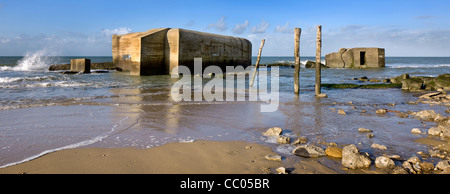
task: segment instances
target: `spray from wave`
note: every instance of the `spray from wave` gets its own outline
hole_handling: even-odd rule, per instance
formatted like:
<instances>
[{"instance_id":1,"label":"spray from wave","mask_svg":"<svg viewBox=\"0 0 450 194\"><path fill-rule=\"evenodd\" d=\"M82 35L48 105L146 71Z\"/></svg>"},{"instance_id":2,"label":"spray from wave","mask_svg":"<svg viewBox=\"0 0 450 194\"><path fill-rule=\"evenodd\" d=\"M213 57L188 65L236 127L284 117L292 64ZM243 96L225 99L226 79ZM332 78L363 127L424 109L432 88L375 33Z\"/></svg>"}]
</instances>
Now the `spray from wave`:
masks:
<instances>
[{"instance_id":1,"label":"spray from wave","mask_svg":"<svg viewBox=\"0 0 450 194\"><path fill-rule=\"evenodd\" d=\"M45 49L44 50L40 50L33 52L27 52L23 58L18 61L17 60L17 65L12 67L6 66L1 67L1 70L6 71L32 71L47 70L50 65L55 63L57 62L55 57L50 57L48 56L52 53Z\"/></svg>"}]
</instances>

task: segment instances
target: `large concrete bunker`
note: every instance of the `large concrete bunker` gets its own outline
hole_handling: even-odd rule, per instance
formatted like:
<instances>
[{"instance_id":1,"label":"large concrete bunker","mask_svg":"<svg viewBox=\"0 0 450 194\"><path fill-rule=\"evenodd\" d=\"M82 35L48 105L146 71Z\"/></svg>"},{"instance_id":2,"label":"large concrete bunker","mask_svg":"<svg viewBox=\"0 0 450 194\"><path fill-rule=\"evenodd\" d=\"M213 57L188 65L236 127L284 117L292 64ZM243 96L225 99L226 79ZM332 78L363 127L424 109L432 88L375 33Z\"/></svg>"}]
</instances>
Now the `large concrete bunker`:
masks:
<instances>
[{"instance_id":1,"label":"large concrete bunker","mask_svg":"<svg viewBox=\"0 0 450 194\"><path fill-rule=\"evenodd\" d=\"M356 68L377 67L385 67L385 48L352 48L348 49L342 48L337 52L327 54L325 58L326 62L326 66L333 68Z\"/></svg>"},{"instance_id":2,"label":"large concrete bunker","mask_svg":"<svg viewBox=\"0 0 450 194\"><path fill-rule=\"evenodd\" d=\"M123 35L113 35L112 40L112 47L113 63L118 67L125 71L129 71L133 75L151 75L170 74L173 68L182 65L187 66L193 73L194 63L194 58L202 58L203 69L210 65L214 65L218 66L225 72L225 66L242 66L245 68L251 64L252 43L246 39L181 29L160 28L158 29L152 29L145 32L130 33Z\"/></svg>"}]
</instances>

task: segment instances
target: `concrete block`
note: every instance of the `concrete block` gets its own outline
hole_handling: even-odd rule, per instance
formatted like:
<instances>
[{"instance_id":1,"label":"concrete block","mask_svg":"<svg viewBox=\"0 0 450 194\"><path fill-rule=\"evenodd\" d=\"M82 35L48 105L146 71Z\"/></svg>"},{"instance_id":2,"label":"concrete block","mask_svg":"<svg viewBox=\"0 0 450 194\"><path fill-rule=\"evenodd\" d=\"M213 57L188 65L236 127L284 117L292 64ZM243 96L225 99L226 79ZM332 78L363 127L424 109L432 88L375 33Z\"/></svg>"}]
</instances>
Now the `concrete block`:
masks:
<instances>
[{"instance_id":1,"label":"concrete block","mask_svg":"<svg viewBox=\"0 0 450 194\"><path fill-rule=\"evenodd\" d=\"M90 73L91 64L90 63L90 59L87 59L84 58L80 59L71 59L71 62L70 71L75 72Z\"/></svg>"}]
</instances>

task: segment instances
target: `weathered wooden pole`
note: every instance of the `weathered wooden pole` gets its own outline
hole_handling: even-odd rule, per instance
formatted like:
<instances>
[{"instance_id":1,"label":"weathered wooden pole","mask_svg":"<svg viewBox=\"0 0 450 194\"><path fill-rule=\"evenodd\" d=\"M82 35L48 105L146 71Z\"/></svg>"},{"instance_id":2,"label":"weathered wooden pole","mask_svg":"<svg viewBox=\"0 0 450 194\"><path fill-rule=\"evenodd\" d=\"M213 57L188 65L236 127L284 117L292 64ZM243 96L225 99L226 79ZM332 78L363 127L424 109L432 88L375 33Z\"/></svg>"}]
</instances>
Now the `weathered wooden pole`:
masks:
<instances>
[{"instance_id":1,"label":"weathered wooden pole","mask_svg":"<svg viewBox=\"0 0 450 194\"><path fill-rule=\"evenodd\" d=\"M260 60L260 58L263 46L264 46L265 40L266 39L262 39L260 47L258 53L257 60L255 66L254 72L250 83L250 87L254 86L253 85L254 80L256 75Z\"/></svg>"},{"instance_id":2,"label":"weathered wooden pole","mask_svg":"<svg viewBox=\"0 0 450 194\"><path fill-rule=\"evenodd\" d=\"M300 56L299 52L300 44L301 28L295 28L295 48L294 52L295 60L294 79L294 90L295 94L299 94L300 85L299 81L300 63Z\"/></svg>"},{"instance_id":3,"label":"weathered wooden pole","mask_svg":"<svg viewBox=\"0 0 450 194\"><path fill-rule=\"evenodd\" d=\"M315 95L318 96L321 94L321 64L320 66L321 60L321 30L322 26L318 24L317 29L317 39L316 56L316 60L315 85Z\"/></svg>"}]
</instances>

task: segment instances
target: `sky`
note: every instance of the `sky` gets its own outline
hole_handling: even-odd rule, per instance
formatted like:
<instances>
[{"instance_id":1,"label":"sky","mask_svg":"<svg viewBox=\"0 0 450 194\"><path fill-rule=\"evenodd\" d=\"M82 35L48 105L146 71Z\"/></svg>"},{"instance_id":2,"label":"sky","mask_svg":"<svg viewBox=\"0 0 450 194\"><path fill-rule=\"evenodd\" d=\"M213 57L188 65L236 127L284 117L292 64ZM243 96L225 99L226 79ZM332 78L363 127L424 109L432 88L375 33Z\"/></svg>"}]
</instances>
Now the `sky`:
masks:
<instances>
[{"instance_id":1,"label":"sky","mask_svg":"<svg viewBox=\"0 0 450 194\"><path fill-rule=\"evenodd\" d=\"M264 56L294 56L294 28L301 28L300 49L300 56L315 56L317 25L322 25L322 55L337 51L341 48L362 47L380 47L386 49L386 56L450 56L450 0L407 1L385 0L370 1L354 0L339 1L333 0L314 1L310 0L281 0L273 1L259 0L255 1L247 0L179 0L154 1L150 0L6 0L0 0L0 56L23 56L30 52L43 51L48 55L57 56L111 56L111 38L113 34L122 34L145 31L154 28L179 28L245 38L252 42L252 55L256 56L262 39L266 39L262 54Z\"/></svg>"}]
</instances>

